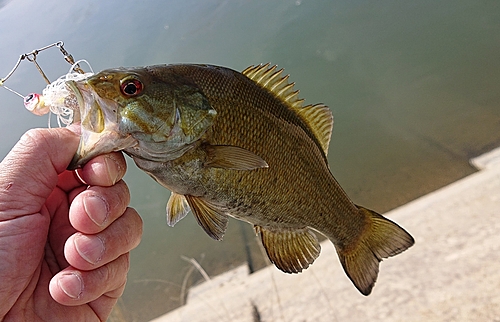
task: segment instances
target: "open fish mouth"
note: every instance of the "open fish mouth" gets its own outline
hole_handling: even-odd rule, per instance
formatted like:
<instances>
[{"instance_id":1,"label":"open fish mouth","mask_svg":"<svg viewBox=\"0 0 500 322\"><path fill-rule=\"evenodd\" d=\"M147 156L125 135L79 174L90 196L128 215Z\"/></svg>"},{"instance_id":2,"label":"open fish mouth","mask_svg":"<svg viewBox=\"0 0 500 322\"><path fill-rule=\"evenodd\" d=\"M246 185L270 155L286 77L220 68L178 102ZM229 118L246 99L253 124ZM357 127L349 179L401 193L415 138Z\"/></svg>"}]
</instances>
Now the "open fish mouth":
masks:
<instances>
[{"instance_id":1,"label":"open fish mouth","mask_svg":"<svg viewBox=\"0 0 500 322\"><path fill-rule=\"evenodd\" d=\"M75 169L81 167L91 159L99 155L128 148L137 144L137 141L129 134L121 133L119 129L120 119L119 106L117 102L107 99L101 98L92 88L86 80L76 81L72 80L65 82L74 94L77 100L81 122L81 137L79 147L67 169Z\"/></svg>"}]
</instances>

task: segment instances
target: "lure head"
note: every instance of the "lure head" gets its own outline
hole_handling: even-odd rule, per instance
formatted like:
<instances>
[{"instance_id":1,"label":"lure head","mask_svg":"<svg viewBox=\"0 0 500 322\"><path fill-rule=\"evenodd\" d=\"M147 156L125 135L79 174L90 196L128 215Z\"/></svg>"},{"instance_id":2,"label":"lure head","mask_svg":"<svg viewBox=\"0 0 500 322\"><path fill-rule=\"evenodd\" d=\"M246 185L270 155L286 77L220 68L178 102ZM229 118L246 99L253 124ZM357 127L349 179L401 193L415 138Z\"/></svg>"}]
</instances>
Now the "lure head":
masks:
<instances>
[{"instance_id":1,"label":"lure head","mask_svg":"<svg viewBox=\"0 0 500 322\"><path fill-rule=\"evenodd\" d=\"M177 158L191 148L193 143L201 137L212 124L216 113L211 107L206 97L195 85L182 83L167 73L168 66L125 69L121 68L105 70L85 80L66 82L77 98L80 111L82 135L80 146L70 166L74 168L82 165L95 156L113 151L123 150L131 156L157 162L163 162Z\"/></svg>"},{"instance_id":2,"label":"lure head","mask_svg":"<svg viewBox=\"0 0 500 322\"><path fill-rule=\"evenodd\" d=\"M34 114L39 116L47 114L50 110L50 107L47 105L45 103L42 95L35 93L31 93L24 97L24 105L26 109Z\"/></svg>"}]
</instances>

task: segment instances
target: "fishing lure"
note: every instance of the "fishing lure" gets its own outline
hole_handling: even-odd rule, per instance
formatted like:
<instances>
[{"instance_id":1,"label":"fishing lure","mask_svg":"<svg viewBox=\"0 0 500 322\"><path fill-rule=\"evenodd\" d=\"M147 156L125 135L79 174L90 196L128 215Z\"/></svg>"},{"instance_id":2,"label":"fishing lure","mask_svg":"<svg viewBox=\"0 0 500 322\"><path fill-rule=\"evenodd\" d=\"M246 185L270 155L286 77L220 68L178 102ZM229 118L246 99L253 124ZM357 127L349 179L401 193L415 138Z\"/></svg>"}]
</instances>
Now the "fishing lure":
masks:
<instances>
[{"instance_id":1,"label":"fishing lure","mask_svg":"<svg viewBox=\"0 0 500 322\"><path fill-rule=\"evenodd\" d=\"M86 79L94 74L91 65L85 60L80 60L75 62L72 56L64 48L64 43L60 41L25 54L21 55L14 67L4 78L0 79L0 85L6 89L23 98L24 105L26 109L36 115L44 115L51 113L56 115L59 127L68 125L79 120L79 111L76 96L66 87L66 82L70 80L75 81L80 81ZM23 60L27 60L33 63L41 75L48 84L41 94L35 93L31 93L25 96L10 88L4 85L6 80L11 77ZM72 65L67 74L63 75L51 83L36 60L38 54L42 51L56 46L64 56L64 59ZM88 67L91 72L85 72L79 65L84 62ZM48 125L50 128L50 116Z\"/></svg>"},{"instance_id":2,"label":"fishing lure","mask_svg":"<svg viewBox=\"0 0 500 322\"><path fill-rule=\"evenodd\" d=\"M47 85L45 89L43 89L42 94L35 93L31 93L24 97L24 106L31 112L36 115L44 115L50 112L57 116L58 124L61 128L62 124L66 126L78 120L79 116L75 118L75 112L78 112L78 106L76 96L70 91L66 85L66 81L70 80L77 81L83 80L93 75L93 72L90 72L82 74L75 72L72 65L72 67L67 74L62 76L55 81ZM86 62L90 66L86 61L82 60L79 62Z\"/></svg>"}]
</instances>

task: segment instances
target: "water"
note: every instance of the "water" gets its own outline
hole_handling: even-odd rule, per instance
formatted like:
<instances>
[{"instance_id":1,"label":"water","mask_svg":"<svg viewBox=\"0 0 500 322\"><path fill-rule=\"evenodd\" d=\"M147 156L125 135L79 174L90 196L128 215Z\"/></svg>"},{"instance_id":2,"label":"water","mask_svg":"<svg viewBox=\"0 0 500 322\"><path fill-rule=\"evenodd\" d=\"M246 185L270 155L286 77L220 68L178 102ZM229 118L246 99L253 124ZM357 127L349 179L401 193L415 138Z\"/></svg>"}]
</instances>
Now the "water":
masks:
<instances>
[{"instance_id":1,"label":"water","mask_svg":"<svg viewBox=\"0 0 500 322\"><path fill-rule=\"evenodd\" d=\"M77 59L86 58L96 71L112 67L187 62L219 64L241 71L249 65L269 61L285 68L308 103L324 102L331 107L336 119L328 158L334 175L356 203L384 212L473 172L467 159L500 145L500 2L471 0L415 1L192 1L69 1L0 1L0 20L4 29L0 34L0 77L6 75L20 54L60 40L65 41L65 47ZM172 229L165 224L165 205L170 193L157 185L130 162L126 178L131 190L132 204L144 218L144 236L140 246L132 253L128 286L115 314L128 321L143 321L157 316L179 305L182 284L191 267L181 256L197 259L211 276L247 261L247 242L253 265L258 268L265 264L256 243L250 226L231 220L224 242L215 242L205 235L190 214ZM0 104L7 117L0 118L0 156L4 156L27 129L47 126L46 118L34 116L25 111L19 98L0 89ZM40 92L45 84L32 65L24 63L7 85L22 93ZM56 50L40 54L39 62L52 80L68 71L69 67ZM202 279L196 271L187 278L187 286Z\"/></svg>"}]
</instances>

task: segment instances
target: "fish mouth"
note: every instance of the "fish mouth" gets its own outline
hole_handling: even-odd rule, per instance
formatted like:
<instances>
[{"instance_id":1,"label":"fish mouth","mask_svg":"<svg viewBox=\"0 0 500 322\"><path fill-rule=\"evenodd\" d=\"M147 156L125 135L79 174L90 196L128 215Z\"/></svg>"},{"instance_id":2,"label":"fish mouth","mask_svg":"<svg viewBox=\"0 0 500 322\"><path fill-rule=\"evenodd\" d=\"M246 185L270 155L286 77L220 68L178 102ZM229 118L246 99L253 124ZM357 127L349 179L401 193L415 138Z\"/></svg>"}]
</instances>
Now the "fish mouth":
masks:
<instances>
[{"instance_id":1,"label":"fish mouth","mask_svg":"<svg viewBox=\"0 0 500 322\"><path fill-rule=\"evenodd\" d=\"M81 136L79 146L73 158L68 167L71 170L81 167L91 159L99 155L115 151L119 151L133 146L137 144L137 140L133 138L130 134L123 133L119 130L120 118L120 108L117 102L100 97L92 88L86 80L78 81L69 80L65 83L76 96L81 118Z\"/></svg>"}]
</instances>

